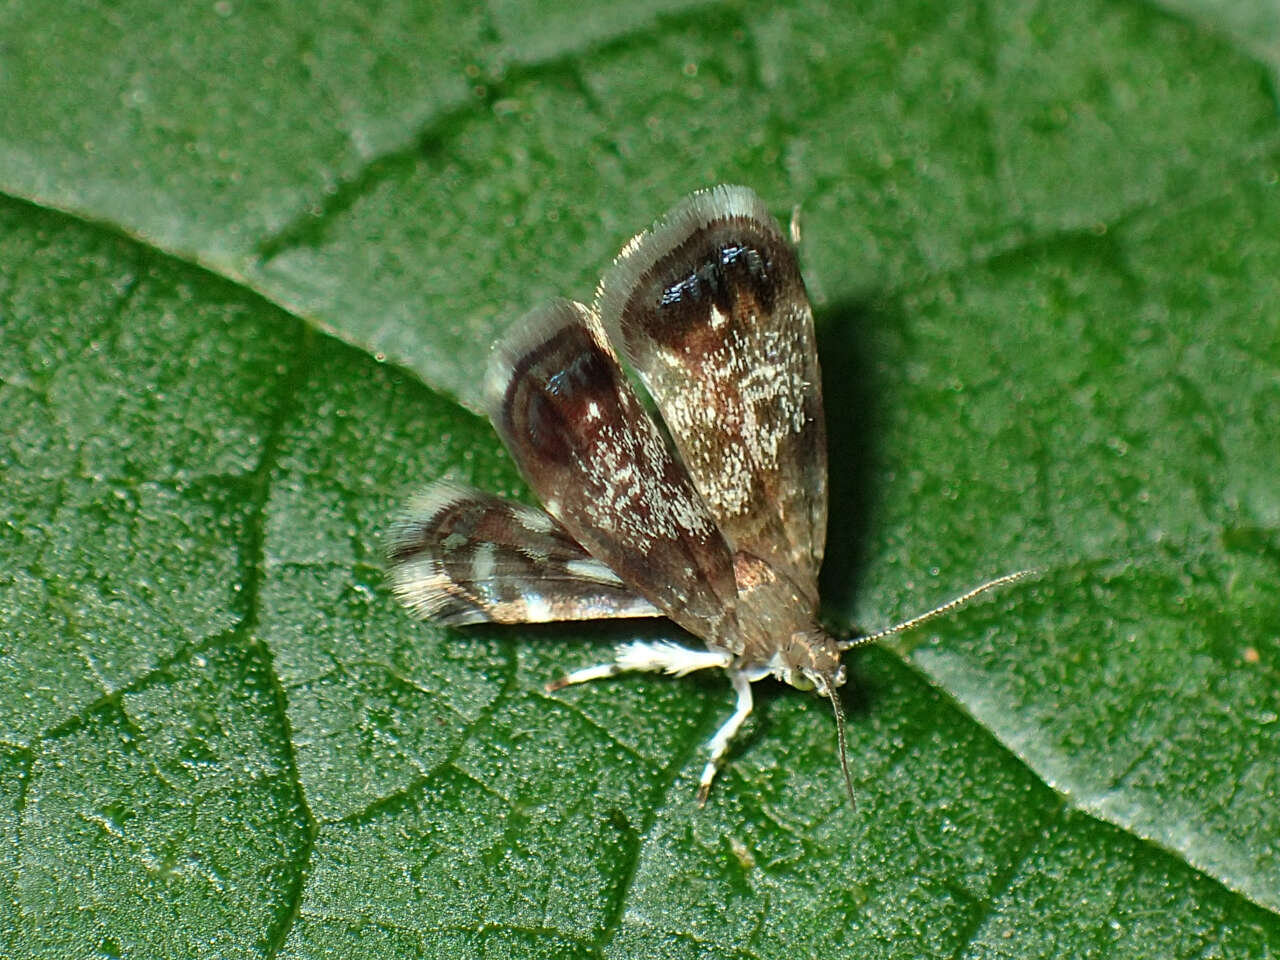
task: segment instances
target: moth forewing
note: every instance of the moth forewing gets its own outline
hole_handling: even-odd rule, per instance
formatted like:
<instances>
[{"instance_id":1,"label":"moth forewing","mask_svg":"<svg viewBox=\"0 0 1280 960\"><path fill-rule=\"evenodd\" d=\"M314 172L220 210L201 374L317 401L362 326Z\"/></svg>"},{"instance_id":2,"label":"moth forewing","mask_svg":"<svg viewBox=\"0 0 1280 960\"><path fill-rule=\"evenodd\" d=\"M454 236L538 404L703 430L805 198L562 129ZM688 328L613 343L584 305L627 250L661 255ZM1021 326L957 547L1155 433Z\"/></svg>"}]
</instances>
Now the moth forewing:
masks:
<instances>
[{"instance_id":1,"label":"moth forewing","mask_svg":"<svg viewBox=\"0 0 1280 960\"><path fill-rule=\"evenodd\" d=\"M626 245L599 285L596 303L602 322L652 396L695 484L724 535L736 550L747 552L783 571L817 602L816 576L823 556L827 517L827 464L820 375L810 306L793 250L760 198L746 187L721 186L693 194Z\"/></svg>"},{"instance_id":2,"label":"moth forewing","mask_svg":"<svg viewBox=\"0 0 1280 960\"><path fill-rule=\"evenodd\" d=\"M662 610L668 617L711 644L729 648L736 635L733 625L736 590L729 548L690 479L632 389L591 308L560 299L527 315L494 350L486 385L492 422L522 473L547 510L595 558L616 573L627 586Z\"/></svg>"}]
</instances>

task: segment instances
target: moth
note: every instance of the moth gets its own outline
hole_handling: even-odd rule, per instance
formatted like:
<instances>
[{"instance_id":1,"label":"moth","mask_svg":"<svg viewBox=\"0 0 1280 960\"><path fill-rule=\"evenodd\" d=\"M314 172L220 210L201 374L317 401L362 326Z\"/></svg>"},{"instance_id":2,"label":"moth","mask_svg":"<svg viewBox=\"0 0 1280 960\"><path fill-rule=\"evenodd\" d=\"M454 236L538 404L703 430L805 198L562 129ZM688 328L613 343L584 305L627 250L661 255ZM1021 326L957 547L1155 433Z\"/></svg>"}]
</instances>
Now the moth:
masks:
<instances>
[{"instance_id":1,"label":"moth","mask_svg":"<svg viewBox=\"0 0 1280 960\"><path fill-rule=\"evenodd\" d=\"M514 623L666 616L703 643L701 648L666 641L622 643L609 663L577 670L547 685L549 691L630 671L658 671L677 676L715 667L727 671L737 706L709 742L697 796L703 805L727 748L753 709L751 684L769 676L827 699L834 712L844 785L853 799L839 689L847 679L842 653L942 614L986 589L1020 578L1030 570L1000 577L916 618L867 636L837 640L818 623L818 573L824 554L828 510L826 432L812 312L795 254L760 198L745 186L718 186L693 193L627 243L600 282L592 305L561 299L531 311L494 348L486 380L487 413L544 511L448 481L438 482L417 497L392 530L388 553L389 580L396 596L414 614L443 624ZM651 417L623 368L624 359L658 410L662 427Z\"/></svg>"}]
</instances>

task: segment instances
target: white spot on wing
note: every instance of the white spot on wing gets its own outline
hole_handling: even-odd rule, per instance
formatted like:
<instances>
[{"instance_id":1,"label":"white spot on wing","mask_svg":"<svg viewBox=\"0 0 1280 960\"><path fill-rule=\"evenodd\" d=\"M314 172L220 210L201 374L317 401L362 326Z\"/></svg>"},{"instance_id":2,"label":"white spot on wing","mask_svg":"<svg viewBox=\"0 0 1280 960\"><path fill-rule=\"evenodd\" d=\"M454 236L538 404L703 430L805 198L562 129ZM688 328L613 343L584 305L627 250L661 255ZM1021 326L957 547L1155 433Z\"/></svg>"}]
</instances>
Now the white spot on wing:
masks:
<instances>
[{"instance_id":1,"label":"white spot on wing","mask_svg":"<svg viewBox=\"0 0 1280 960\"><path fill-rule=\"evenodd\" d=\"M604 564L593 559L581 560L569 560L565 565L567 571L574 576L584 580L619 586L624 584L616 573Z\"/></svg>"},{"instance_id":2,"label":"white spot on wing","mask_svg":"<svg viewBox=\"0 0 1280 960\"><path fill-rule=\"evenodd\" d=\"M551 534L555 528L554 520L544 512L527 507L519 512L519 518L523 525L530 531L541 534Z\"/></svg>"},{"instance_id":3,"label":"white spot on wing","mask_svg":"<svg viewBox=\"0 0 1280 960\"><path fill-rule=\"evenodd\" d=\"M530 592L524 596L524 602L527 609L527 619L532 622L544 622L550 620L552 612L550 603L540 593Z\"/></svg>"},{"instance_id":4,"label":"white spot on wing","mask_svg":"<svg viewBox=\"0 0 1280 960\"><path fill-rule=\"evenodd\" d=\"M473 574L475 581L486 581L492 578L495 570L496 546L492 543L480 543L474 553Z\"/></svg>"}]
</instances>

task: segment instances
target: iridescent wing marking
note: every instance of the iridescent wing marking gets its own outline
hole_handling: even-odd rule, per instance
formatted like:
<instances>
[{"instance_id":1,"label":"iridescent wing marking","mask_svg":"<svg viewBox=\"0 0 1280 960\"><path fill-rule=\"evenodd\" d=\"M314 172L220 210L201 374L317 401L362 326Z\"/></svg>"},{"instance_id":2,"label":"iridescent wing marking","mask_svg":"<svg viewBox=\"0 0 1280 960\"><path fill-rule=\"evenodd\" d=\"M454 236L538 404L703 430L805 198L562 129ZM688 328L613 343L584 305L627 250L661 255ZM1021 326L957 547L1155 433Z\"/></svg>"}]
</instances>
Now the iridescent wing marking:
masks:
<instances>
[{"instance_id":1,"label":"iridescent wing marking","mask_svg":"<svg viewBox=\"0 0 1280 960\"><path fill-rule=\"evenodd\" d=\"M821 384L810 306L793 251L758 196L745 187L720 186L690 195L649 230L629 241L600 284L596 308L604 325L653 398L695 484L732 549L753 554L784 572L817 601L816 576L823 555L827 520L826 447Z\"/></svg>"},{"instance_id":2,"label":"iridescent wing marking","mask_svg":"<svg viewBox=\"0 0 1280 960\"><path fill-rule=\"evenodd\" d=\"M591 309L581 304L560 299L526 316L494 351L488 381L491 419L518 466L546 509L594 557L673 620L711 644L725 644L737 595L729 550L688 475L637 398Z\"/></svg>"},{"instance_id":3,"label":"iridescent wing marking","mask_svg":"<svg viewBox=\"0 0 1280 960\"><path fill-rule=\"evenodd\" d=\"M416 616L450 625L490 622L511 623L661 616L661 611L623 584L613 570L591 557L549 514L451 481L438 481L414 498L392 529L388 553L389 580L398 599Z\"/></svg>"}]
</instances>

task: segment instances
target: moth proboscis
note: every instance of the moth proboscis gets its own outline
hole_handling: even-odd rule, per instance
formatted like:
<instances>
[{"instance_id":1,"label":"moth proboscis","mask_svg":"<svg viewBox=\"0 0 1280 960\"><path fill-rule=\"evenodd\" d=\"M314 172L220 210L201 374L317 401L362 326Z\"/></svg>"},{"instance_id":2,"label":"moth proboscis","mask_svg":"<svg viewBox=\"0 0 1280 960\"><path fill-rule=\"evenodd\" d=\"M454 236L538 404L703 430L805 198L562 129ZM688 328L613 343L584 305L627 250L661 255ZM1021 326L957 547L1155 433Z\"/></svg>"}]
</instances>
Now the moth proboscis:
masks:
<instances>
[{"instance_id":1,"label":"moth proboscis","mask_svg":"<svg viewBox=\"0 0 1280 960\"><path fill-rule=\"evenodd\" d=\"M728 746L752 709L751 683L770 676L828 699L835 713L841 770L851 801L854 796L838 689L847 680L841 654L941 615L985 590L1026 577L1032 570L1000 576L933 610L876 633L840 641L819 625L817 576L824 554L827 518L827 454L820 374L810 305L793 250L758 195L743 186L719 186L693 193L625 246L599 284L593 305L558 299L524 316L494 348L486 383L490 419L545 511L442 480L417 497L392 532L387 562L393 591L412 613L450 625L666 616L704 643L702 651L667 641L623 643L609 663L577 670L548 685L548 691L637 669L678 675L714 667L726 669L736 695L736 710L712 737L697 794L702 805ZM655 404L667 432L652 420L623 370L621 353Z\"/></svg>"}]
</instances>

